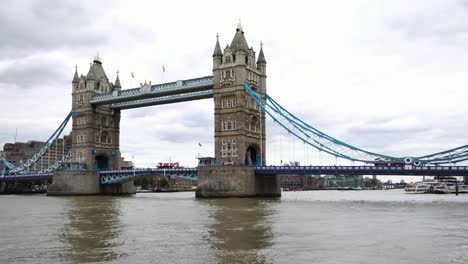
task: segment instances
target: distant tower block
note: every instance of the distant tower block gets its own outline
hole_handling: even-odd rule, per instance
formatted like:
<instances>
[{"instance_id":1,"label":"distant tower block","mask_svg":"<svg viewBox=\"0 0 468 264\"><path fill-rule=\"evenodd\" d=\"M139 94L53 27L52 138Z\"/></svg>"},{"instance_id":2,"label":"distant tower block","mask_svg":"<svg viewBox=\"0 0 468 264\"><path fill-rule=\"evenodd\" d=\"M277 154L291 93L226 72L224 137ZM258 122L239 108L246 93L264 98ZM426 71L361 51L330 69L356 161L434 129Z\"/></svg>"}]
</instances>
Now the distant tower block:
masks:
<instances>
[{"instance_id":1,"label":"distant tower block","mask_svg":"<svg viewBox=\"0 0 468 264\"><path fill-rule=\"evenodd\" d=\"M215 157L217 163L228 165L258 165L265 164L265 115L246 92L242 84L247 83L251 88L265 98L266 88L266 62L262 47L257 60L253 48L249 48L241 25L238 25L233 39L230 45L226 46L223 53L220 48L219 39L217 39L213 55L213 72L215 116Z\"/></svg>"}]
</instances>

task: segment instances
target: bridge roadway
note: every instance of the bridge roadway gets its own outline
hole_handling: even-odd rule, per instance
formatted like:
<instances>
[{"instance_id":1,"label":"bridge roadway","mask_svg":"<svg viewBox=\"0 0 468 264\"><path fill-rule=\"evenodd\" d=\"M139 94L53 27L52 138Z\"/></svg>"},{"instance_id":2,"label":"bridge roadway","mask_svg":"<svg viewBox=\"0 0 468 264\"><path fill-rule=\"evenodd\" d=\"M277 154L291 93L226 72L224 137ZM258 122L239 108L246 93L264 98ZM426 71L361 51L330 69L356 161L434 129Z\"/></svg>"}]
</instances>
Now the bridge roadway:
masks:
<instances>
[{"instance_id":1,"label":"bridge roadway","mask_svg":"<svg viewBox=\"0 0 468 264\"><path fill-rule=\"evenodd\" d=\"M420 167L412 166L408 168L402 167L378 166L255 166L255 173L269 175L286 175L290 174L309 175L392 175L399 176L403 175L410 176L468 176L468 166L424 166ZM168 169L149 168L145 169L102 171L100 172L101 184L106 184L119 183L129 181L136 177L147 175L165 175L172 176L183 179L197 180L197 168L180 168ZM30 173L26 174L4 175L0 176L0 181L26 181L52 179L52 173ZM230 169L227 165L225 169Z\"/></svg>"},{"instance_id":2,"label":"bridge roadway","mask_svg":"<svg viewBox=\"0 0 468 264\"><path fill-rule=\"evenodd\" d=\"M92 105L111 105L111 108L116 109L127 109L148 106L173 103L211 98L213 97L213 76L205 76L205 77L183 80L167 83L153 85L149 84L145 88L144 84L139 88L130 89L101 94L95 94L90 101Z\"/></svg>"}]
</instances>

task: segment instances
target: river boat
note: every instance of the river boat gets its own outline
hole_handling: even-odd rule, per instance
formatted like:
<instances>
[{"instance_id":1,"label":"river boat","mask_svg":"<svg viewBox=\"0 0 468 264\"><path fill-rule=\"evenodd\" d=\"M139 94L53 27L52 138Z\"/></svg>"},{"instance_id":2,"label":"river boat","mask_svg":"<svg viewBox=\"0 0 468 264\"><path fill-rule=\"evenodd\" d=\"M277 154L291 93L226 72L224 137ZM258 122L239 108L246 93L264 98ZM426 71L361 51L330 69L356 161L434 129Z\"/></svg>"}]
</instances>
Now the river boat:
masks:
<instances>
[{"instance_id":1,"label":"river boat","mask_svg":"<svg viewBox=\"0 0 468 264\"><path fill-rule=\"evenodd\" d=\"M405 189L405 192L409 194L420 194L428 192L428 191L430 188L429 184L427 184L423 182L418 182L414 184L408 184Z\"/></svg>"},{"instance_id":2,"label":"river boat","mask_svg":"<svg viewBox=\"0 0 468 264\"><path fill-rule=\"evenodd\" d=\"M363 190L360 186L356 187L347 186L345 187L338 187L337 190L346 191L354 191Z\"/></svg>"},{"instance_id":3,"label":"river boat","mask_svg":"<svg viewBox=\"0 0 468 264\"><path fill-rule=\"evenodd\" d=\"M424 180L421 182L417 182L413 184L408 184L405 188L405 192L410 194L423 193L436 193L440 194L451 193L456 193L458 187L458 193L468 193L468 185L463 184L463 183L458 181L455 177L437 177L434 179Z\"/></svg>"},{"instance_id":4,"label":"river boat","mask_svg":"<svg viewBox=\"0 0 468 264\"><path fill-rule=\"evenodd\" d=\"M468 193L468 185L467 185L460 183L454 184L456 183L440 183L434 191L434 193L443 194L452 193L456 193L458 187L458 193Z\"/></svg>"}]
</instances>

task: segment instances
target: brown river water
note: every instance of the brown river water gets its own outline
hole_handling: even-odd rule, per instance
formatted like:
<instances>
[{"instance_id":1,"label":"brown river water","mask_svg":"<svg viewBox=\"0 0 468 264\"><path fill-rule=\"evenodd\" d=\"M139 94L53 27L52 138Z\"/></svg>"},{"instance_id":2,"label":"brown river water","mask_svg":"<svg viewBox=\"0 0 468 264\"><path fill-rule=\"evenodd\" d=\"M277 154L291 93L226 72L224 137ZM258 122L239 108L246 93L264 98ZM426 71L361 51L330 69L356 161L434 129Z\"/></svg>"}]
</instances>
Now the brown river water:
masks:
<instances>
[{"instance_id":1,"label":"brown river water","mask_svg":"<svg viewBox=\"0 0 468 264\"><path fill-rule=\"evenodd\" d=\"M0 195L0 263L230 263L443 263L468 263L468 195L405 194L402 190L385 191L329 191L283 192L283 197L276 199L194 199L194 193L150 193L131 196L49 197L42 195Z\"/></svg>"}]
</instances>

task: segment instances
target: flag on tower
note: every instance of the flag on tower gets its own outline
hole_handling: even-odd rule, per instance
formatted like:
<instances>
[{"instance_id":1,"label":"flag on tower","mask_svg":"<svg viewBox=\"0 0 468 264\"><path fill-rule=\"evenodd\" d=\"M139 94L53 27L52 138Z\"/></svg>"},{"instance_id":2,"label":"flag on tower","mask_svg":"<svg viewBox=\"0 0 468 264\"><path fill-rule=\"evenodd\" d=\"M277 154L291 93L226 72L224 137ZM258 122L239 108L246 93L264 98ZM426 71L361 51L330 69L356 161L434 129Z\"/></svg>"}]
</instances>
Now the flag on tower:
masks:
<instances>
[{"instance_id":1,"label":"flag on tower","mask_svg":"<svg viewBox=\"0 0 468 264\"><path fill-rule=\"evenodd\" d=\"M134 78L134 75L132 71L131 74L132 78Z\"/></svg>"},{"instance_id":2,"label":"flag on tower","mask_svg":"<svg viewBox=\"0 0 468 264\"><path fill-rule=\"evenodd\" d=\"M165 71L165 66L163 64L162 69L164 73Z\"/></svg>"},{"instance_id":3,"label":"flag on tower","mask_svg":"<svg viewBox=\"0 0 468 264\"><path fill-rule=\"evenodd\" d=\"M202 147L202 145L203 144L199 143L199 146Z\"/></svg>"}]
</instances>

